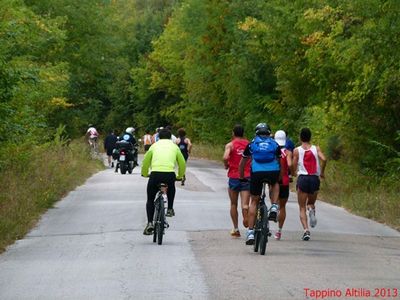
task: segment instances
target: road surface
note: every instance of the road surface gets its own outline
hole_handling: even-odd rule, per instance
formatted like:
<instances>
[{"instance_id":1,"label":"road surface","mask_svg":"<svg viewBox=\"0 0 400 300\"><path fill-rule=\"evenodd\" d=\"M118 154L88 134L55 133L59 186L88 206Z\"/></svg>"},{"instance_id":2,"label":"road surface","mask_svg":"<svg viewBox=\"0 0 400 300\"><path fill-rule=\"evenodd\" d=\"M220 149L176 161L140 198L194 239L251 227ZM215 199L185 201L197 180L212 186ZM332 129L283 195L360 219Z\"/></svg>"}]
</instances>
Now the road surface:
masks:
<instances>
[{"instance_id":1,"label":"road surface","mask_svg":"<svg viewBox=\"0 0 400 300\"><path fill-rule=\"evenodd\" d=\"M152 243L152 238L141 234L146 223L145 212L145 193L147 180L141 177L137 168L132 175L115 174L111 168L98 173L89 179L86 183L70 193L45 214L37 226L24 239L19 240L0 256L0 299L356 299L400 299L400 234L393 229L366 219L352 215L343 209L318 201L317 206L318 225L312 232L312 240L308 242L301 241L301 231L295 194L291 194L288 205L287 218L281 241L270 240L265 257L254 253L251 246L244 245L244 229L241 238L231 238L229 234L231 227L226 174L221 165L210 161L193 159L188 162L187 183L183 188L178 182L175 206L176 216L170 219L170 228L167 230L162 247Z\"/></svg>"}]
</instances>

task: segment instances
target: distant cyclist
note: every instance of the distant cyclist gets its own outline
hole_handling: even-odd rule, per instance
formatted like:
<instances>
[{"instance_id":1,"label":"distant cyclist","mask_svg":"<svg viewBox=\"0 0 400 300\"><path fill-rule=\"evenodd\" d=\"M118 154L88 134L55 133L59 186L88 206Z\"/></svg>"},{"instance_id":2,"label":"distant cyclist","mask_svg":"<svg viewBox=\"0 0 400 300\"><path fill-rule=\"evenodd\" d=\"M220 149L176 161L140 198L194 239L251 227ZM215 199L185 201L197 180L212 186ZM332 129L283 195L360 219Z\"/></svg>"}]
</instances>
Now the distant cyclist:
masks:
<instances>
[{"instance_id":1,"label":"distant cyclist","mask_svg":"<svg viewBox=\"0 0 400 300\"><path fill-rule=\"evenodd\" d=\"M240 181L239 166L243 153L249 142L248 140L244 138L244 128L240 125L235 125L232 132L232 138L231 142L227 143L225 147L225 151L223 157L224 165L228 172L228 192L231 204L230 209L230 213L232 221L234 227L230 234L234 237L240 237L240 232L238 226L238 199L240 194L243 220L243 224L246 229L248 226L248 215L250 196L250 185L248 181L244 182ZM249 160L245 166L244 175L245 178L250 179L250 162Z\"/></svg>"},{"instance_id":2,"label":"distant cyclist","mask_svg":"<svg viewBox=\"0 0 400 300\"><path fill-rule=\"evenodd\" d=\"M88 142L90 146L96 150L97 146L97 142L99 135L99 134L94 125L90 124L88 129L86 133L86 135L88 138Z\"/></svg>"},{"instance_id":3,"label":"distant cyclist","mask_svg":"<svg viewBox=\"0 0 400 300\"><path fill-rule=\"evenodd\" d=\"M167 198L168 196L168 207L166 216L171 217L175 215L175 212L173 208L175 193L175 179L182 179L185 173L185 161L181 152L177 145L172 142L171 137L171 132L166 129L159 130L159 136L160 140L152 145L145 155L142 163L141 176L148 177L149 173L149 169L151 169L151 173L147 185L147 199L146 208L148 223L144 230L143 234L148 235L152 234L154 228L153 224L154 206L154 199L159 189L158 184L163 183L168 184ZM175 165L178 164L178 177L175 173Z\"/></svg>"},{"instance_id":4,"label":"distant cyclist","mask_svg":"<svg viewBox=\"0 0 400 300\"><path fill-rule=\"evenodd\" d=\"M302 145L294 149L293 165L293 169L297 171L298 178L297 181L297 191L300 214L300 218L304 231L302 239L306 241L310 240L310 231L308 227L306 209L308 208L311 227L316 227L317 221L315 214L315 204L320 184L320 177L324 179L324 172L326 164L326 159L319 147L311 144L311 132L309 128L302 128L300 134L300 138Z\"/></svg>"},{"instance_id":5,"label":"distant cyclist","mask_svg":"<svg viewBox=\"0 0 400 300\"><path fill-rule=\"evenodd\" d=\"M186 162L187 162L189 156L191 152L192 146L191 140L190 139L186 137L186 131L183 129L185 128L182 128L178 129L178 136L176 139L176 143L181 151L182 154ZM185 183L186 177L184 177L181 182L182 187Z\"/></svg>"},{"instance_id":6,"label":"distant cyclist","mask_svg":"<svg viewBox=\"0 0 400 300\"><path fill-rule=\"evenodd\" d=\"M263 181L269 184L271 195L271 204L272 202L268 219L277 222L279 189L280 163L280 148L274 139L270 138L271 130L267 124L263 123L259 123L255 128L256 136L247 146L243 154L239 169L240 173L240 179L244 181L244 171L247 161L251 158L250 192L251 196L251 201L249 211L249 229L247 233L246 244L250 245L254 244L254 227L257 208L262 191Z\"/></svg>"},{"instance_id":7,"label":"distant cyclist","mask_svg":"<svg viewBox=\"0 0 400 300\"><path fill-rule=\"evenodd\" d=\"M292 166L292 152L286 149L286 144L287 140L285 131L279 130L275 133L274 138L275 140L281 148L281 156L280 160L281 170L281 174L279 184L279 198L278 196L279 204L279 211L278 220L279 228L275 235L275 239L280 240L282 234L282 230L286 217L286 204L288 200L289 196L289 182L290 184L289 175L289 171Z\"/></svg>"}]
</instances>

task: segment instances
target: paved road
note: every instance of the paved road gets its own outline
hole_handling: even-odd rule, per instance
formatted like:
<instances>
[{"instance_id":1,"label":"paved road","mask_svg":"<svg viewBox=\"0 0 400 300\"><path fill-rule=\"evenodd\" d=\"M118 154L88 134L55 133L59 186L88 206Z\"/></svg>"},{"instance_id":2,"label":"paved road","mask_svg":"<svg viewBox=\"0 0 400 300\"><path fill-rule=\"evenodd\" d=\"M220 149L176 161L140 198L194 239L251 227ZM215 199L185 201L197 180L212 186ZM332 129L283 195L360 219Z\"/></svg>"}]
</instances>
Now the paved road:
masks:
<instances>
[{"instance_id":1,"label":"paved road","mask_svg":"<svg viewBox=\"0 0 400 300\"><path fill-rule=\"evenodd\" d=\"M191 160L189 164L187 186L177 185L176 216L172 218L162 246L155 245L150 238L142 234L145 223L145 179L140 177L138 168L132 175L116 174L110 169L100 172L59 202L43 216L37 227L23 239L18 241L0 256L0 299L315 299L323 293L330 294L323 299L372 299L376 288L385 288L386 299L400 299L400 295L394 297L397 289L400 294L400 233L385 226L350 214L344 210L321 202L317 203L318 226L312 232L312 240L308 242L300 241L301 233L295 197L291 196L288 205L288 217L281 241L270 240L266 256L261 256L252 252L252 248L244 245L244 230L241 238L232 238L228 235L231 227L226 187L225 171L220 165L204 160Z\"/></svg>"}]
</instances>

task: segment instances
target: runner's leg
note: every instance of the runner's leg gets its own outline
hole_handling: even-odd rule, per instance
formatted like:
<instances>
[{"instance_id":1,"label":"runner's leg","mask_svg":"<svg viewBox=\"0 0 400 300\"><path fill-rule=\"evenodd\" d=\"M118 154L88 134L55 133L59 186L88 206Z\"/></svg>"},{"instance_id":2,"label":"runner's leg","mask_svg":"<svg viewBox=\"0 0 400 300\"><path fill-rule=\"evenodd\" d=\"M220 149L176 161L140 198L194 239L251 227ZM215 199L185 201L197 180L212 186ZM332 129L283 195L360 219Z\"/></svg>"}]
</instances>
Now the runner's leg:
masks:
<instances>
[{"instance_id":1,"label":"runner's leg","mask_svg":"<svg viewBox=\"0 0 400 300\"><path fill-rule=\"evenodd\" d=\"M248 220L249 208L250 196L250 192L247 190L245 190L240 192L241 204L243 220L243 225L246 229L248 226Z\"/></svg>"},{"instance_id":2,"label":"runner's leg","mask_svg":"<svg viewBox=\"0 0 400 300\"><path fill-rule=\"evenodd\" d=\"M238 227L238 211L237 209L239 192L233 190L229 188L228 187L228 192L230 199L231 203L230 210L230 214L234 228L235 229L239 228Z\"/></svg>"}]
</instances>

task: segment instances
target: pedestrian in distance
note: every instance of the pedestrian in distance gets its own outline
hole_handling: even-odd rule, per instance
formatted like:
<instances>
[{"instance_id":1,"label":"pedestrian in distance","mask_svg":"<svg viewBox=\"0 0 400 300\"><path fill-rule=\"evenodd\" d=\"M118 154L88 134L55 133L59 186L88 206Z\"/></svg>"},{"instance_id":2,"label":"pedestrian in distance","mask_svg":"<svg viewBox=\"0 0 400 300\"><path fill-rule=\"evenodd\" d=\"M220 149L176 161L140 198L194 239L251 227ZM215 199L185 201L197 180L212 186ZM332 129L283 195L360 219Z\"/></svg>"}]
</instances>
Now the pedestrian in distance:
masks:
<instances>
[{"instance_id":1,"label":"pedestrian in distance","mask_svg":"<svg viewBox=\"0 0 400 300\"><path fill-rule=\"evenodd\" d=\"M319 188L320 188L320 178L324 178L324 172L326 164L326 158L319 147L311 144L311 130L308 128L303 128L300 132L300 136L301 146L294 149L293 158L293 168L297 173L297 185L296 185L298 200L300 215L300 219L304 232L302 238L305 241L309 241L311 237L307 217L307 209L308 209L310 225L311 227L315 227L317 223L315 205Z\"/></svg>"},{"instance_id":2,"label":"pedestrian in distance","mask_svg":"<svg viewBox=\"0 0 400 300\"><path fill-rule=\"evenodd\" d=\"M182 128L178 129L178 136L176 139L176 143L178 146L185 160L186 163L188 159L191 152L192 146L191 140L190 139L186 137L186 131L183 129L185 128ZM186 178L185 176L184 176L181 182L182 187L185 184Z\"/></svg>"},{"instance_id":3,"label":"pedestrian in distance","mask_svg":"<svg viewBox=\"0 0 400 300\"><path fill-rule=\"evenodd\" d=\"M248 181L240 181L239 166L244 151L249 142L248 140L244 138L244 128L239 124L234 126L232 133L232 140L225 145L225 149L223 157L224 166L228 171L228 193L230 200L230 214L233 225L233 228L230 233L232 237L240 237L240 233L238 225L238 200L240 195L243 221L243 225L247 230L248 224L248 215L250 196L250 184L248 180L250 179L250 160L246 163L244 171L244 176Z\"/></svg>"},{"instance_id":4,"label":"pedestrian in distance","mask_svg":"<svg viewBox=\"0 0 400 300\"><path fill-rule=\"evenodd\" d=\"M107 155L108 160L108 164L110 168L113 168L114 167L114 163L112 157L113 151L116 147L116 143L118 139L118 138L115 134L114 130L111 130L107 136L104 141L104 148Z\"/></svg>"},{"instance_id":5,"label":"pedestrian in distance","mask_svg":"<svg viewBox=\"0 0 400 300\"><path fill-rule=\"evenodd\" d=\"M144 134L143 139L144 151L146 152L148 151L153 142L152 141L152 135L150 135L150 130L146 129L145 132L145 136Z\"/></svg>"},{"instance_id":6,"label":"pedestrian in distance","mask_svg":"<svg viewBox=\"0 0 400 300\"><path fill-rule=\"evenodd\" d=\"M279 130L275 133L274 138L275 140L281 148L280 147L281 154L280 163L281 167L281 171L279 183L279 194L278 199L279 203L278 226L278 230L274 236L276 240L280 240L282 235L282 230L286 217L286 206L289 196L289 185L290 181L289 176L289 172L292 167L292 152L286 149L286 145L287 139L285 131Z\"/></svg>"}]
</instances>

